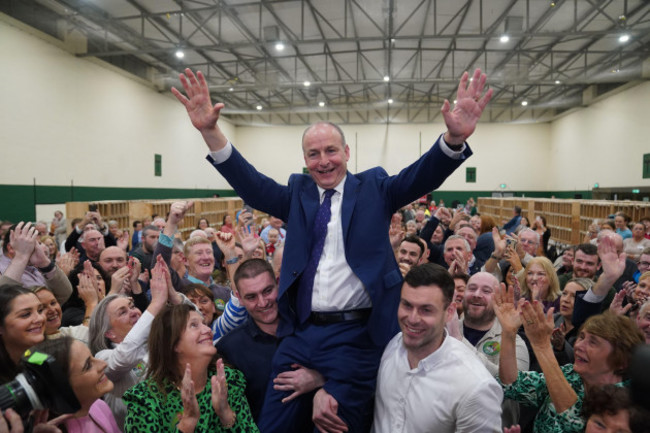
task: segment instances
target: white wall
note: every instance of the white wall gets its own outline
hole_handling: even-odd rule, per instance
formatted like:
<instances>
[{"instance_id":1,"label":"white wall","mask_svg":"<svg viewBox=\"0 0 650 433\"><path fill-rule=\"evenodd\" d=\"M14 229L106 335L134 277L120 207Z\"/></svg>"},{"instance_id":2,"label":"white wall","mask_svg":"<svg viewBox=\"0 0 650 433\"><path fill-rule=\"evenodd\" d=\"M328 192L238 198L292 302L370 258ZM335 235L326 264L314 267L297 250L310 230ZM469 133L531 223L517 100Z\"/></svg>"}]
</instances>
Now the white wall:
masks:
<instances>
[{"instance_id":1,"label":"white wall","mask_svg":"<svg viewBox=\"0 0 650 433\"><path fill-rule=\"evenodd\" d=\"M206 148L199 134L191 125L182 106L169 93L160 94L146 84L96 60L77 58L63 50L60 43L50 38L38 38L0 13L0 57L6 67L0 85L0 143L3 165L0 175L0 184L32 185L34 176L38 185L71 185L120 187L228 189L228 185L204 160ZM459 170L443 185L442 190L496 190L503 182L513 191L548 191L588 189L597 181L603 186L650 185L650 180L641 180L641 154L648 151L650 83L645 83L562 118L551 124L480 124L470 142L475 154L465 165L477 167L477 184L465 184L465 170ZM343 128L352 153L348 168L355 173L380 164L393 175L427 149L444 129L443 125L393 125L348 125ZM221 126L236 145L259 169L283 184L291 173L300 172L304 165L300 148L303 127L236 127L222 120ZM153 177L154 153L163 154L163 177Z\"/></svg>"},{"instance_id":2,"label":"white wall","mask_svg":"<svg viewBox=\"0 0 650 433\"><path fill-rule=\"evenodd\" d=\"M465 169L458 170L446 181L441 190L496 190L504 182L511 190L549 190L551 181L547 175L548 160L549 124L504 125L494 124L480 124L469 142L474 154L465 165L477 168L477 183L465 184ZM442 124L430 125L346 125L342 127L351 150L351 155L348 167L351 172L362 171L375 166L383 166L389 174L394 174L415 160L432 145L445 128ZM251 127L238 127L236 145L258 169L281 183L285 183L291 173L300 172L304 166L300 144L304 127L274 127L269 128ZM523 164L517 156L525 153L527 161Z\"/></svg>"},{"instance_id":3,"label":"white wall","mask_svg":"<svg viewBox=\"0 0 650 433\"><path fill-rule=\"evenodd\" d=\"M553 122L551 126L550 149L550 159L555 162L550 168L554 182L551 188L564 190L579 189L589 189L597 182L603 187L650 186L650 179L642 179L642 162L644 153L650 153L650 82L645 82Z\"/></svg>"},{"instance_id":4,"label":"white wall","mask_svg":"<svg viewBox=\"0 0 650 433\"><path fill-rule=\"evenodd\" d=\"M48 43L0 20L0 56L3 60L5 74L0 83L0 143L2 147L3 169L0 173L0 184L32 184L35 176L38 185L69 185L72 179L75 185L93 186L165 188L229 188L225 182L204 159L207 149L199 134L191 125L182 106L169 94L160 94L144 84L96 61L77 58L56 46L56 42ZM154 153L162 154L162 177L154 177ZM233 135L233 128L225 122L224 129Z\"/></svg>"}]
</instances>

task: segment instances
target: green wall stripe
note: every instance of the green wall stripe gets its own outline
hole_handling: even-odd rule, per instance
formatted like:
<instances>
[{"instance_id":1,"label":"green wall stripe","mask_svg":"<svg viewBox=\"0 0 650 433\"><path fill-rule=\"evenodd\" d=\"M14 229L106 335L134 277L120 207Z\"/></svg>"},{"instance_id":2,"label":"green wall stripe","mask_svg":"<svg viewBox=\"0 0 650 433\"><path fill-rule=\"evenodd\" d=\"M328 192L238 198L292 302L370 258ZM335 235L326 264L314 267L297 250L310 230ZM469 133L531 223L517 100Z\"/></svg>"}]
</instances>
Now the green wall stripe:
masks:
<instances>
[{"instance_id":1,"label":"green wall stripe","mask_svg":"<svg viewBox=\"0 0 650 433\"><path fill-rule=\"evenodd\" d=\"M223 197L237 196L233 190L191 189L157 188L128 188L106 187L72 186L18 185L0 185L0 220L9 220L15 222L22 220L35 220L35 204L53 204L74 201L129 200L152 200L182 198L206 198L211 197L216 193ZM449 206L455 200L465 203L470 197L488 197L492 196L492 191L433 191L433 198L437 203L441 198ZM549 198L553 195L557 198L573 199L576 194L582 194L582 199L591 199L591 191L517 191L515 197Z\"/></svg>"},{"instance_id":2,"label":"green wall stripe","mask_svg":"<svg viewBox=\"0 0 650 433\"><path fill-rule=\"evenodd\" d=\"M215 193L223 197L237 196L232 190L191 189L157 188L122 188L75 186L11 185L0 185L0 202L2 206L0 210L0 220L9 220L14 222L22 220L35 220L35 204L53 204L74 201L128 200L153 200L183 198L211 198Z\"/></svg>"}]
</instances>

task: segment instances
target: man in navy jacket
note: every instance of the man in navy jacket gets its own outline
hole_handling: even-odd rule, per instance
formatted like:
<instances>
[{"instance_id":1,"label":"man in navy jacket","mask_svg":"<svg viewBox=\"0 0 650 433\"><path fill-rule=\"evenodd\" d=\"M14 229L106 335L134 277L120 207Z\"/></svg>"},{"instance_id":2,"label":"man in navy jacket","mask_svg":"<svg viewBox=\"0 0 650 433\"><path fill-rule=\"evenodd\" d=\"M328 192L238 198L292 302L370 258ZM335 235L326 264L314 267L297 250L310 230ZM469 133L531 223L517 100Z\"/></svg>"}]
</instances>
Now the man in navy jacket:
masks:
<instances>
[{"instance_id":1,"label":"man in navy jacket","mask_svg":"<svg viewBox=\"0 0 650 433\"><path fill-rule=\"evenodd\" d=\"M395 176L390 176L380 167L356 174L347 172L349 152L342 129L328 122L321 122L306 128L302 142L303 154L309 174L292 174L286 187L256 171L230 143L217 125L222 103L211 104L207 83L200 71L196 76L188 68L180 78L188 97L173 89L173 93L185 106L193 124L201 133L210 151L209 160L248 205L288 222L278 299L281 320L277 335L283 338L273 360L272 377L298 364L319 371L326 380L325 385L313 395L308 394L284 404L281 399L287 395L269 386L259 424L261 432L292 432L292 420L300 413L313 407L313 420L322 431L368 431L372 418L372 405L377 371L384 346L398 330L396 315L402 280L388 237L390 218L395 211L439 186L472 153L465 141L473 132L483 110L492 96L492 90L483 92L487 77L477 69L471 81L467 73L462 76L454 109L446 100L441 110L448 130L422 157ZM331 217L327 225L326 236L311 290L311 313L306 320L298 320L298 299L305 288L298 290L315 242L314 221L326 194L331 202Z\"/></svg>"}]
</instances>

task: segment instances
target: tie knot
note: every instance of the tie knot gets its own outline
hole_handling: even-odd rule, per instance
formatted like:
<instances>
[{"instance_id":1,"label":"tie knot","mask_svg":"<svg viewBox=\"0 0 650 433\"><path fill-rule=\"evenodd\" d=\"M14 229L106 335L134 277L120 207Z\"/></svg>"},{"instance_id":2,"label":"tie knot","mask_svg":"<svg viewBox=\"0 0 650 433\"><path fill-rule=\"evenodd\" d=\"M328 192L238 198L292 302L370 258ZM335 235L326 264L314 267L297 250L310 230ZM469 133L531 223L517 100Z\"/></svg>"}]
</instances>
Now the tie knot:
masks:
<instances>
[{"instance_id":1,"label":"tie knot","mask_svg":"<svg viewBox=\"0 0 650 433\"><path fill-rule=\"evenodd\" d=\"M331 199L331 198L336 191L333 189L328 189L330 190L325 190L324 195L324 199Z\"/></svg>"}]
</instances>

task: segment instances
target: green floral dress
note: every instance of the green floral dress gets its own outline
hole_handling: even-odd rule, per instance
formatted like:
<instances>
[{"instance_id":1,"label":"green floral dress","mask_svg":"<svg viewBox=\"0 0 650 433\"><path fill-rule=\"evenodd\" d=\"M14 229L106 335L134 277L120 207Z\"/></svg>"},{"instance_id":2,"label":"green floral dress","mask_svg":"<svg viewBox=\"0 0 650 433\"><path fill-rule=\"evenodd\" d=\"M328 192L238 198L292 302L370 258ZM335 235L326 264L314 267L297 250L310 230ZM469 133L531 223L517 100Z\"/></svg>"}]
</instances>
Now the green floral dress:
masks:
<instances>
[{"instance_id":1,"label":"green floral dress","mask_svg":"<svg viewBox=\"0 0 650 433\"><path fill-rule=\"evenodd\" d=\"M582 405L585 391L581 377L573 369L573 364L568 364L561 367L564 376L579 398L574 405L561 413L557 413L551 400L543 373L531 371L519 371L516 381L509 385L505 385L499 380L504 392L504 398L509 398L527 406L539 408L533 427L533 433L582 433L585 428L585 421L581 416Z\"/></svg>"},{"instance_id":2,"label":"green floral dress","mask_svg":"<svg viewBox=\"0 0 650 433\"><path fill-rule=\"evenodd\" d=\"M124 429L124 433L177 433L176 428L183 410L180 391L171 383L165 387L166 395L161 392L155 382L150 379L136 385L124 394L123 399L127 407L127 414ZM217 373L213 370L209 371L206 386L196 397L201 415L196 426L195 432L213 432L260 433L253 420L248 403L244 394L246 383L243 375L240 371L226 366L225 373L228 386L228 401L237 418L235 425L230 429L224 429L211 405L211 377Z\"/></svg>"}]
</instances>

